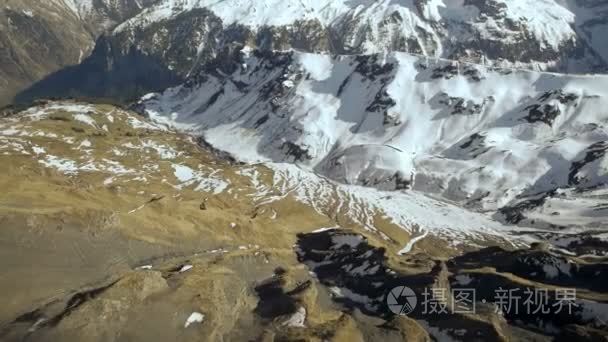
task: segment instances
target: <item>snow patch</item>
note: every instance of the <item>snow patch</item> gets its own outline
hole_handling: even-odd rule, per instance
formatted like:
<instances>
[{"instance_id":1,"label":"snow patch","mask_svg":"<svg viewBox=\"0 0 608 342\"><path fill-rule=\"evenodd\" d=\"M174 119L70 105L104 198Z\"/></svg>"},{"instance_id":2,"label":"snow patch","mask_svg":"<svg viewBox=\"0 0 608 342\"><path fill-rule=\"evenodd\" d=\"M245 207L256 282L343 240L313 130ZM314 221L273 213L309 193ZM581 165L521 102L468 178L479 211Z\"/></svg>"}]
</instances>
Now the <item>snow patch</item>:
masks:
<instances>
[{"instance_id":1,"label":"snow patch","mask_svg":"<svg viewBox=\"0 0 608 342\"><path fill-rule=\"evenodd\" d=\"M190 325L195 324L199 324L203 322L205 316L202 313L198 312L193 312L187 319L184 325L184 328L188 328Z\"/></svg>"},{"instance_id":2,"label":"snow patch","mask_svg":"<svg viewBox=\"0 0 608 342\"><path fill-rule=\"evenodd\" d=\"M186 272L192 269L193 267L193 265L185 265L178 271L181 273Z\"/></svg>"},{"instance_id":3,"label":"snow patch","mask_svg":"<svg viewBox=\"0 0 608 342\"><path fill-rule=\"evenodd\" d=\"M304 307L300 307L297 312L293 314L290 318L283 323L284 326L292 327L305 328L306 310Z\"/></svg>"}]
</instances>

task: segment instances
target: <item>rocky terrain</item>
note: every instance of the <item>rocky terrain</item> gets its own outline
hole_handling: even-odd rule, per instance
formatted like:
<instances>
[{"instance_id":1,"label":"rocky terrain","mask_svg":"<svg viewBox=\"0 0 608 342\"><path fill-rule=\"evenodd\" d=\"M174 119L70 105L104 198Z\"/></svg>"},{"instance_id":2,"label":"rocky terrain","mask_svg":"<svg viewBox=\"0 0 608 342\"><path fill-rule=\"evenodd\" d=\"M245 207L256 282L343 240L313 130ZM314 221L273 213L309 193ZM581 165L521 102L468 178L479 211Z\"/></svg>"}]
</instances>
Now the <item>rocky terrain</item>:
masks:
<instances>
[{"instance_id":1,"label":"rocky terrain","mask_svg":"<svg viewBox=\"0 0 608 342\"><path fill-rule=\"evenodd\" d=\"M464 59L503 66L518 65L544 69L549 68L582 72L605 69L607 53L595 39L605 28L602 14L607 10L606 3L547 1L540 2L523 0L513 1L461 1L451 2L420 0L408 2L378 1L273 1L251 2L235 0L218 2L203 0L183 0L179 1L162 1L122 24L114 31L115 36L130 32L129 44L139 46L138 32L152 29L159 24L172 22L180 26L183 16L197 16L206 23L201 27L219 26L216 35L228 42L255 42L258 47L282 50L290 47L309 52L324 51L341 54L358 54L399 51L453 59ZM199 42L183 37L192 42L191 46L200 46ZM169 32L175 34L182 34L178 30ZM201 14L206 11L213 16Z\"/></svg>"},{"instance_id":2,"label":"rocky terrain","mask_svg":"<svg viewBox=\"0 0 608 342\"><path fill-rule=\"evenodd\" d=\"M3 274L0 278L0 341L608 341L608 229L608 100L607 1L603 0L411 0L299 0L295 1L189 0L7 0L0 5L0 104L13 103L0 111L0 252Z\"/></svg>"},{"instance_id":3,"label":"rocky terrain","mask_svg":"<svg viewBox=\"0 0 608 342\"><path fill-rule=\"evenodd\" d=\"M315 273L321 283L329 287L337 301L348 307L356 308L369 315L391 319L394 315L389 308L391 302L386 300L387 294L393 289L404 284L412 288L422 302L408 316L414 319L438 341L532 341L599 340L606 339L606 320L608 305L606 301L606 288L593 279L604 277L607 270L606 263L575 258L543 249L542 245L534 245L531 249L505 250L499 247L492 247L464 254L444 262L421 259L420 254L401 260L395 268L388 267L389 258L384 249L371 245L367 239L351 231L343 230L328 230L299 235L297 250L299 260L307 264ZM560 305L559 292L561 287L578 288L580 299L576 300L569 311L550 311ZM475 291L472 300L476 315L463 311L464 304L458 298L458 290ZM517 300L502 305L496 289L512 293ZM538 293L545 294L543 303L537 308ZM421 297L428 291L432 301L426 302ZM549 331L551 336L542 336ZM497 304L501 309L493 310Z\"/></svg>"},{"instance_id":4,"label":"rocky terrain","mask_svg":"<svg viewBox=\"0 0 608 342\"><path fill-rule=\"evenodd\" d=\"M122 338L199 340L202 335L211 340L241 340L249 337L282 335L297 336L308 333L301 329L285 332L284 327L290 315L254 314L259 299L254 290L255 284L271 277L277 266L289 270L285 287L312 279L305 268L298 263L292 247L299 232L308 232L341 222L361 227L344 213L322 203L312 206L294 192L295 185L265 165L245 165L224 160L201 148L195 140L146 121L134 113L113 106L68 102L50 102L4 117L0 123L0 146L2 195L0 199L3 259L6 270L0 284L4 306L0 320L1 340L99 340L103 335L113 340ZM342 313L316 286L297 296L299 302L306 303L306 327L316 327L316 335L337 334L346 339L360 329L372 334L401 336L377 329L367 318L357 319ZM395 254L408 239L408 232L378 218L377 227L385 227L383 237L391 236L390 243ZM192 313L204 314L203 324L196 322L186 329L184 325ZM294 329L304 324L294 317ZM383 239L378 232L368 232L378 239ZM152 309L155 318L146 318Z\"/></svg>"},{"instance_id":5,"label":"rocky terrain","mask_svg":"<svg viewBox=\"0 0 608 342\"><path fill-rule=\"evenodd\" d=\"M608 80L605 76L576 76L492 68L476 65L421 58L399 53L387 55L337 56L293 52L285 53L246 52L239 63L220 68L213 66L192 77L185 84L158 94L149 94L140 103L140 111L158 121L205 138L207 142L246 161L292 162L338 182L409 193L418 192L438 197L474 211L489 213L503 223L551 230L568 228L573 232L592 228L604 233L606 189L605 124L607 119L605 90ZM244 138L238 141L224 138L235 134Z\"/></svg>"},{"instance_id":6,"label":"rocky terrain","mask_svg":"<svg viewBox=\"0 0 608 342\"><path fill-rule=\"evenodd\" d=\"M115 101L128 102L150 91L157 91L179 84L220 54L225 62L234 58L235 52L245 45L267 51L294 49L307 52L356 55L400 51L431 57L470 62L491 66L578 73L597 73L606 71L608 54L602 40L607 24L605 17L608 7L604 1L533 1L529 0L507 1L453 1L421 0L402 2L388 0L258 1L158 0L142 2L121 2L118 10L108 4L91 6L82 4L78 7L99 27L112 27L108 23L120 23L116 28L99 39L91 56L77 68L67 68L20 93L16 98L16 102L28 102L34 98L75 96L86 98L108 98Z\"/></svg>"},{"instance_id":7,"label":"rocky terrain","mask_svg":"<svg viewBox=\"0 0 608 342\"><path fill-rule=\"evenodd\" d=\"M236 162L187 135L183 135L122 108L74 102L45 102L21 111L6 111L0 125L1 238L5 275L0 282L4 306L0 320L0 337L3 341L206 340L414 341L451 340L531 340L542 341L606 337L606 288L604 282L606 245L591 237L554 246L539 244L528 247L520 231L490 230L491 220L414 193L394 200L410 206L400 212L404 221L411 210L411 225L398 220L396 210L368 198L391 194L371 189L354 189L324 180L288 164L245 164ZM456 288L462 284L478 290L479 307L495 300L488 283L505 288L576 288L581 305L573 316L502 316L487 308L473 315L434 316L418 312L407 316L395 316L384 306L387 291L399 284L410 286L421 296L425 288ZM442 221L423 220L427 209L455 224L442 227ZM476 220L487 230L476 231L470 224ZM441 235L442 230L454 239L469 239L461 244ZM432 231L424 236L417 222Z\"/></svg>"}]
</instances>

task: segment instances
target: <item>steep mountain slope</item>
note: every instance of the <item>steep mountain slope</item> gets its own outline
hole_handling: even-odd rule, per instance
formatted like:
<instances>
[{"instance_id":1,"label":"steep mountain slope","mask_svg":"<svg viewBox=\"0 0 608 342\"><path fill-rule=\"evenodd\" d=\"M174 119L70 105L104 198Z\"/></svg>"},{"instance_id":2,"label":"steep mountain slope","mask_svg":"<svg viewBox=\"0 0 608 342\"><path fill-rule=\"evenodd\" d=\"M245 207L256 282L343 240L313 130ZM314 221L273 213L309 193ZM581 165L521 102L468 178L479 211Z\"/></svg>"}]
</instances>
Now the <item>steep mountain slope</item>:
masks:
<instances>
[{"instance_id":1,"label":"steep mountain slope","mask_svg":"<svg viewBox=\"0 0 608 342\"><path fill-rule=\"evenodd\" d=\"M254 52L239 63L221 68L214 64L184 84L160 94L151 94L143 98L141 110L154 119L204 137L208 143L247 161L293 162L339 182L393 190L412 189L449 200L474 210L496 212L496 218L512 223L546 228L558 226L600 227L605 223L607 158L605 144L607 138L608 102L605 91L608 81L607 76L572 76L505 69L494 69L483 66L415 57L401 53L361 56L331 56L319 54Z\"/></svg>"},{"instance_id":2,"label":"steep mountain slope","mask_svg":"<svg viewBox=\"0 0 608 342\"><path fill-rule=\"evenodd\" d=\"M162 21L171 20L194 9L205 8L220 18L226 30L235 25L244 27L252 38L257 36L258 43L271 44L277 48L300 45L300 40L315 41L322 40L325 48L334 53L372 53L397 50L453 59L464 59L503 66L518 65L531 68L568 70L575 72L605 70L607 55L599 36L606 31L606 22L602 18L607 8L605 2L565 2L552 0L534 1L523 0L511 1L444 1L438 0L394 1L390 0L288 1L267 0L254 2L235 0L222 1L196 0L164 1L119 26L116 31L136 31ZM316 32L309 39L301 35L302 30Z\"/></svg>"},{"instance_id":3,"label":"steep mountain slope","mask_svg":"<svg viewBox=\"0 0 608 342\"><path fill-rule=\"evenodd\" d=\"M230 170L231 176L221 174L220 170L202 165L191 166L180 163L182 155L189 160L188 151L176 152L174 148L158 141L144 139L147 135L173 138L171 132L162 126L149 124L133 113L82 104L52 102L46 105L36 106L17 114L18 121L8 121L0 125L0 154L11 164L25 160L39 164L69 177L79 176L102 182L104 186L121 186L126 182L137 182L144 186L159 180L170 189L174 187L194 186L195 191L241 196L233 193L244 186L231 185L235 177L250 183L246 197L262 209L290 198L312 209L318 214L336 220L335 224L356 225L396 243L399 252L409 241L410 237L421 236L433 241L442 236L452 247L461 248L471 240L498 242L508 245L517 244L519 239L509 236L509 228L497 223L482 215L468 212L462 208L429 198L419 193L396 194L388 199L387 193L365 188L343 186L289 164L235 165ZM72 131L99 138L98 152L91 148L92 138L77 143L71 135ZM161 169L145 161L150 157L145 155L134 159L136 151L141 150L159 154L160 159L154 161L165 166ZM126 117L113 123L115 112ZM50 134L46 132L53 124L57 126ZM116 135L120 142L104 137ZM400 238L389 237L394 230ZM114 147L115 143L124 145L120 148ZM43 146L52 145L53 151ZM178 182L169 181L177 176ZM406 249L411 250L415 241ZM196 146L194 139L190 144Z\"/></svg>"},{"instance_id":4,"label":"steep mountain slope","mask_svg":"<svg viewBox=\"0 0 608 342\"><path fill-rule=\"evenodd\" d=\"M112 29L120 23L138 13L144 8L158 1L155 0L48 0L44 1L30 0L5 0L0 6L0 106L8 104L17 93L50 74L71 65L78 64L90 54L94 47L96 38L106 30Z\"/></svg>"},{"instance_id":5,"label":"steep mountain slope","mask_svg":"<svg viewBox=\"0 0 608 342\"><path fill-rule=\"evenodd\" d=\"M63 1L57 0L42 1L28 0L9 0L4 2L0 8L0 106L8 103L17 92L50 73L70 64L76 64L90 53L94 43L93 38L87 31L79 17Z\"/></svg>"},{"instance_id":6,"label":"steep mountain slope","mask_svg":"<svg viewBox=\"0 0 608 342\"><path fill-rule=\"evenodd\" d=\"M109 35L98 41L93 55L78 68L71 68L37 84L17 97L17 102L27 102L34 98L73 95L89 98L102 97L128 102L150 91L158 91L180 83L220 55L228 62L243 45L269 51L294 49L306 52L324 52L353 55L399 51L495 66L577 73L596 73L606 71L608 54L601 39L607 31L605 16L608 5L605 1L592 2L571 0L466 1L420 0L396 1L392 0L286 1L269 0L255 1L165 0L151 4L137 15L121 24Z\"/></svg>"},{"instance_id":7,"label":"steep mountain slope","mask_svg":"<svg viewBox=\"0 0 608 342\"><path fill-rule=\"evenodd\" d=\"M73 0L25 1L6 0L0 13L0 101L18 91L17 103L48 96L92 98L94 103L43 100L27 107L13 106L0 111L0 300L0 341L98 341L102 340L193 341L602 341L608 339L608 182L608 74L608 51L603 38L608 31L608 0ZM393 291L407 285L417 300L405 318ZM473 312L462 312L455 289L473 290ZM128 109L99 102L127 101L151 91Z\"/></svg>"},{"instance_id":8,"label":"steep mountain slope","mask_svg":"<svg viewBox=\"0 0 608 342\"><path fill-rule=\"evenodd\" d=\"M144 9L161 1L159 0L64 0L65 4L71 8L83 21L86 26L93 35L95 37L107 30L111 30L118 25L136 15Z\"/></svg>"},{"instance_id":9,"label":"steep mountain slope","mask_svg":"<svg viewBox=\"0 0 608 342\"><path fill-rule=\"evenodd\" d=\"M120 341L124 339L154 341L301 341L427 341L436 340L475 341L482 335L484 341L577 341L586 336L606 337L607 299L606 275L606 235L587 239L563 234L563 250L537 244L531 248L513 244L522 239L488 218L410 191L403 194L337 184L289 164L238 164L215 151L201 147L199 141L148 121L131 111L112 106L67 101L41 103L19 112L5 112L0 121L0 265L4 271L0 281L0 341ZM559 303L553 292L576 288L578 295L573 314L519 314L494 310L492 290L499 287L506 289L551 290L546 305ZM423 289L462 288L478 289L476 314L456 313L448 297L436 300L447 309L445 315L423 314ZM412 287L422 302L409 317L393 315L384 304L389 291L396 285ZM526 306L522 299L518 308L523 313Z\"/></svg>"}]
</instances>

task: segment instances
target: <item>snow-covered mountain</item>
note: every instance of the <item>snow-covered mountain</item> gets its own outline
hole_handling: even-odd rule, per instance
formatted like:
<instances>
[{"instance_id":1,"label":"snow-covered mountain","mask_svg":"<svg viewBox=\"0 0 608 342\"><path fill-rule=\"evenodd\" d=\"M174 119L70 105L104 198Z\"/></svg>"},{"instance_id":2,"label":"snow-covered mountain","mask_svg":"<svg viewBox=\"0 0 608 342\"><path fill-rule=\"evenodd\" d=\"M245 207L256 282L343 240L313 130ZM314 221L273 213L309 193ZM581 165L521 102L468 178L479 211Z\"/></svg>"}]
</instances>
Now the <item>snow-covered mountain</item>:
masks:
<instances>
[{"instance_id":1,"label":"snow-covered mountain","mask_svg":"<svg viewBox=\"0 0 608 342\"><path fill-rule=\"evenodd\" d=\"M85 22L89 29L96 35L101 33L106 30L110 30L150 6L159 2L161 0L62 0L65 4Z\"/></svg>"},{"instance_id":2,"label":"snow-covered mountain","mask_svg":"<svg viewBox=\"0 0 608 342\"><path fill-rule=\"evenodd\" d=\"M178 18L201 9L208 11L216 18L206 20L203 25L219 20L224 31L239 31L240 35L226 33L230 39L255 41L258 46L271 46L279 49L291 47L328 51L341 54L374 53L386 51L403 51L437 57L474 61L496 66L518 66L536 69L549 69L573 72L592 72L606 69L608 51L601 40L607 31L606 15L608 6L607 1L543 0L495 0L487 1L465 0L319 0L286 1L282 0L247 1L239 0L165 0L147 9L118 27L115 33L130 32L131 37L138 38L140 31L172 21L179 25Z\"/></svg>"},{"instance_id":3,"label":"snow-covered mountain","mask_svg":"<svg viewBox=\"0 0 608 342\"><path fill-rule=\"evenodd\" d=\"M144 97L141 106L153 119L202 136L215 147L229 152L246 161L293 162L342 183L363 185L388 190L412 189L459 204L474 210L495 212L495 218L511 223L540 227L571 226L602 226L608 209L604 203L608 175L607 141L608 101L608 76L570 76L539 72L494 68L396 53L355 56L335 56L294 52L252 52L245 48L240 64L214 64L191 78L184 85Z\"/></svg>"},{"instance_id":4,"label":"snow-covered mountain","mask_svg":"<svg viewBox=\"0 0 608 342\"><path fill-rule=\"evenodd\" d=\"M161 121L163 117L206 136L209 142L244 159L295 162L339 182L388 189L412 188L476 210L495 212L498 219L511 223L542 226L600 225L603 215L602 189L590 191L605 182L605 76L567 76L531 70L546 69L581 73L605 71L608 53L601 38L606 29L607 1L542 0L494 1L403 1L387 0L293 1L181 0L149 2L70 0L71 6L80 17L119 8L139 13L99 39L93 54L76 67L63 70L18 96L24 101L41 96L81 95L126 100L143 93L184 84L144 101L147 112ZM226 141L224 135L228 132L239 138Z\"/></svg>"},{"instance_id":5,"label":"snow-covered mountain","mask_svg":"<svg viewBox=\"0 0 608 342\"><path fill-rule=\"evenodd\" d=\"M604 341L608 333L607 275L608 233L566 234L554 231L556 248L537 243L529 247L522 245L521 229L503 226L476 213L426 197L415 191L389 193L368 188L338 184L290 164L237 164L199 146L198 140L153 123L132 112L116 106L69 101L41 101L33 107L0 114L0 182L3 192L0 219L4 277L0 278L4 307L0 314L0 341L120 341L124 335L135 341L190 341L301 340L353 341L352 336L380 336L382 341L462 341L533 341ZM420 304L406 317L396 317L386 306L392 288L407 285L420 298L438 286L475 291L476 311L463 315L448 305L452 298L435 298L446 313L434 316ZM559 309L527 313L529 293L545 293L542 307ZM546 289L565 289L579 294L569 311L561 311L559 292ZM494 289L523 295L510 310L501 306ZM192 321L192 312L199 313L200 320Z\"/></svg>"},{"instance_id":6,"label":"snow-covered mountain","mask_svg":"<svg viewBox=\"0 0 608 342\"><path fill-rule=\"evenodd\" d=\"M96 2L89 0L70 0L73 8L98 31L122 22L116 29L99 39L91 56L76 68L69 68L38 83L16 97L16 102L28 102L34 98L76 96L87 98L109 98L115 101L128 102L150 91L157 91L179 84L223 53L228 60L234 51L245 45L268 51L286 51L292 49L306 52L357 55L397 51L432 57L472 62L489 66L576 73L600 73L608 70L608 52L602 38L608 31L606 17L608 6L606 1L548 0L486 1L464 0L314 0L263 1L157 0L144 1L124 0L107 0Z\"/></svg>"}]
</instances>

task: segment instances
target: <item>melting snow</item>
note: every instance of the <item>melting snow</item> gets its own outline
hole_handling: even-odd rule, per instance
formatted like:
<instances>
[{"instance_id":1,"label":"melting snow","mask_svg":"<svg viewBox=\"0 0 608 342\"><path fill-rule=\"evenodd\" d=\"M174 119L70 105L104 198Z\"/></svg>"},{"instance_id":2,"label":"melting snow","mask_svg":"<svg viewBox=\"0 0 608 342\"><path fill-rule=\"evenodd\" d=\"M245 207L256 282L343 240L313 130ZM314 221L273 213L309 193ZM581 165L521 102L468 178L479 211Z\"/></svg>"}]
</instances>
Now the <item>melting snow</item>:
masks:
<instances>
[{"instance_id":1,"label":"melting snow","mask_svg":"<svg viewBox=\"0 0 608 342\"><path fill-rule=\"evenodd\" d=\"M174 174L180 183L177 187L182 188L195 184L197 184L194 190L196 191L213 192L214 194L218 194L222 192L230 185L216 174L218 172L213 172L207 175L199 171L196 171L189 167L183 165L173 164Z\"/></svg>"},{"instance_id":2,"label":"melting snow","mask_svg":"<svg viewBox=\"0 0 608 342\"><path fill-rule=\"evenodd\" d=\"M173 165L174 170L175 170L174 174L178 180L182 183L185 183L190 181L194 179L195 177L195 171L190 168L186 166L180 165Z\"/></svg>"},{"instance_id":3,"label":"melting snow","mask_svg":"<svg viewBox=\"0 0 608 342\"><path fill-rule=\"evenodd\" d=\"M398 254L403 255L409 253L412 249L415 244L416 243L421 240L428 236L429 232L430 231L426 230L421 235L414 237L412 237L405 247L400 251L399 250Z\"/></svg>"},{"instance_id":4,"label":"melting snow","mask_svg":"<svg viewBox=\"0 0 608 342\"><path fill-rule=\"evenodd\" d=\"M191 270L194 267L191 265L185 265L178 271L181 273Z\"/></svg>"},{"instance_id":5,"label":"melting snow","mask_svg":"<svg viewBox=\"0 0 608 342\"><path fill-rule=\"evenodd\" d=\"M190 325L195 324L199 324L203 322L205 316L201 313L197 312L193 312L187 319L184 325L184 328L188 328Z\"/></svg>"},{"instance_id":6,"label":"melting snow","mask_svg":"<svg viewBox=\"0 0 608 342\"><path fill-rule=\"evenodd\" d=\"M290 327L305 327L306 311L305 307L300 307L297 312L292 315L288 320L283 323L283 325Z\"/></svg>"},{"instance_id":7,"label":"melting snow","mask_svg":"<svg viewBox=\"0 0 608 342\"><path fill-rule=\"evenodd\" d=\"M167 131L165 130L167 129L162 126L150 123L143 120L135 117L131 115L129 115L128 120L129 125L134 128L137 129L147 130L160 131Z\"/></svg>"},{"instance_id":8,"label":"melting snow","mask_svg":"<svg viewBox=\"0 0 608 342\"><path fill-rule=\"evenodd\" d=\"M81 142L81 143L78 147L79 149L87 147L91 147L92 145L92 143L87 139L86 139Z\"/></svg>"},{"instance_id":9,"label":"melting snow","mask_svg":"<svg viewBox=\"0 0 608 342\"><path fill-rule=\"evenodd\" d=\"M180 154L176 150L169 146L151 140L147 140L142 143L142 147L152 149L156 151L160 157L160 158L164 160L177 158Z\"/></svg>"},{"instance_id":10,"label":"melting snow","mask_svg":"<svg viewBox=\"0 0 608 342\"><path fill-rule=\"evenodd\" d=\"M45 159L38 161L42 164L50 168L54 168L63 173L72 175L77 174L79 169L76 163L72 160L66 159L51 155L47 155Z\"/></svg>"},{"instance_id":11,"label":"melting snow","mask_svg":"<svg viewBox=\"0 0 608 342\"><path fill-rule=\"evenodd\" d=\"M83 123L91 126L97 128L96 122L90 115L86 114L75 114L74 117L74 119Z\"/></svg>"},{"instance_id":12,"label":"melting snow","mask_svg":"<svg viewBox=\"0 0 608 342\"><path fill-rule=\"evenodd\" d=\"M46 153L46 150L44 148L37 146L33 146L32 149L34 153L38 155Z\"/></svg>"}]
</instances>

